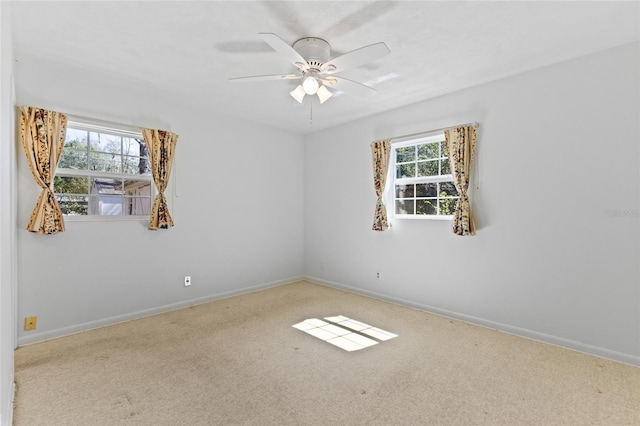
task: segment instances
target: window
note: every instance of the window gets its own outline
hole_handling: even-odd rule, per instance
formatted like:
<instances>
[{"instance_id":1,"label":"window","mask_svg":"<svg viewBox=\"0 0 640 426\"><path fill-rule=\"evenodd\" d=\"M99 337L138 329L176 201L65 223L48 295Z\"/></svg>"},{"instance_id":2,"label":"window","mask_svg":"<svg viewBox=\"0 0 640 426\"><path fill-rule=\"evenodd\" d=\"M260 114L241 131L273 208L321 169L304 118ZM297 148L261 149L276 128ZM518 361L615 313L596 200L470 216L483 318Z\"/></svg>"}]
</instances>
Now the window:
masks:
<instances>
[{"instance_id":1,"label":"window","mask_svg":"<svg viewBox=\"0 0 640 426\"><path fill-rule=\"evenodd\" d=\"M141 133L126 130L110 129L88 124L69 122L61 158L54 179L54 193L64 215L71 216L138 216L150 214L152 190L152 181L147 148Z\"/></svg>"},{"instance_id":2,"label":"window","mask_svg":"<svg viewBox=\"0 0 640 426\"><path fill-rule=\"evenodd\" d=\"M454 212L455 206L459 197L453 181L449 164L444 134L436 135L393 144L391 155L391 168L393 175L393 195L394 217L399 218L421 218L450 217Z\"/></svg>"}]
</instances>

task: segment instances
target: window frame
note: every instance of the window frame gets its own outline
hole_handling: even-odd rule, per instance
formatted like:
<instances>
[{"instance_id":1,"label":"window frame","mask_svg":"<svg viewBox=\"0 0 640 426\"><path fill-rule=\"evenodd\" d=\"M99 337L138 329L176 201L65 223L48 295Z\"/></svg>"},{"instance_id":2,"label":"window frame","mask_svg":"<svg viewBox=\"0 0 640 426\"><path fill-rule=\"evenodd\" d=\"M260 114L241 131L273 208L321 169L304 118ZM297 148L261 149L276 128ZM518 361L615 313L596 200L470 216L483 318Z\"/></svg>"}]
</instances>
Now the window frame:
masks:
<instances>
[{"instance_id":1,"label":"window frame","mask_svg":"<svg viewBox=\"0 0 640 426\"><path fill-rule=\"evenodd\" d=\"M147 174L116 173L110 172L93 171L89 169L70 169L57 166L55 176L66 177L85 177L88 179L96 178L129 180L140 181L148 181L150 184L150 204L149 209L151 210L155 198L157 194L157 189L151 171ZM69 117L67 123L66 130L70 129L82 131L93 132L117 136L140 139L144 139L141 128L130 126L109 123L105 124L96 123L91 120L85 120L78 118L73 118ZM96 221L100 222L123 221L142 221L149 220L149 214L137 215L128 215L124 214L118 215L72 215L62 214L65 221L77 222L87 221L92 222ZM54 193L57 198L60 193L55 192L54 186ZM124 158L128 155L122 153L120 156ZM123 193L122 197L126 198ZM86 196L90 196L89 192Z\"/></svg>"},{"instance_id":2,"label":"window frame","mask_svg":"<svg viewBox=\"0 0 640 426\"><path fill-rule=\"evenodd\" d=\"M396 213L396 190L395 192L396 185L426 183L455 182L452 174L415 177L407 178L396 178L396 149L423 144L439 142L443 141L445 137L443 132L434 133L411 137L391 142L391 146L385 195L385 204L390 207L386 209L389 219L410 220L442 220L449 221L453 220L454 215L428 214L400 214ZM458 200L460 195L453 197L446 197L448 198ZM438 159L445 158L440 151ZM440 198L438 193L436 199ZM448 158L448 153L445 157Z\"/></svg>"}]
</instances>

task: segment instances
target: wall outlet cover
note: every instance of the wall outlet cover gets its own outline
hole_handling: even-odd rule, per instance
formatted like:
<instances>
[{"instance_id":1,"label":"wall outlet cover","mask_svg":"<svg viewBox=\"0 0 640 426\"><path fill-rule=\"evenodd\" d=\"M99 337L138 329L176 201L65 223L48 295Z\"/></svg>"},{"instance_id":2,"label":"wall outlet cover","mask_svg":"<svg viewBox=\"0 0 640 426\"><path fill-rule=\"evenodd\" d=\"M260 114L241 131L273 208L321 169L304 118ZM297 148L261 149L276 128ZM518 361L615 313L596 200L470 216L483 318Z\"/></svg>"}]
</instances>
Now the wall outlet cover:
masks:
<instances>
[{"instance_id":1,"label":"wall outlet cover","mask_svg":"<svg viewBox=\"0 0 640 426\"><path fill-rule=\"evenodd\" d=\"M25 320L24 330L27 331L33 330L37 328L37 316L34 316L30 317L26 317Z\"/></svg>"}]
</instances>

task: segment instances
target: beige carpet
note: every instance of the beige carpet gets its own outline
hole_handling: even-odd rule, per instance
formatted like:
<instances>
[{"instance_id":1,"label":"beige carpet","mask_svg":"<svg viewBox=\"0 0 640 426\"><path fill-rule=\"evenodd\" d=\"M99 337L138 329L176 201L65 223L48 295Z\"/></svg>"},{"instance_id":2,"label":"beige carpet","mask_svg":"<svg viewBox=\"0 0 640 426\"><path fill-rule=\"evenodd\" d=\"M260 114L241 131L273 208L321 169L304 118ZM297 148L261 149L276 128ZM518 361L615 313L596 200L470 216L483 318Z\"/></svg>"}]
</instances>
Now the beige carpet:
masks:
<instances>
[{"instance_id":1,"label":"beige carpet","mask_svg":"<svg viewBox=\"0 0 640 426\"><path fill-rule=\"evenodd\" d=\"M304 282L299 282L19 348L16 352L17 395L14 419L17 426L54 425L485 425L640 425L640 368L624 365L339 290ZM319 318L341 314L398 334L395 338L356 352L347 352L291 327L306 318Z\"/></svg>"}]
</instances>

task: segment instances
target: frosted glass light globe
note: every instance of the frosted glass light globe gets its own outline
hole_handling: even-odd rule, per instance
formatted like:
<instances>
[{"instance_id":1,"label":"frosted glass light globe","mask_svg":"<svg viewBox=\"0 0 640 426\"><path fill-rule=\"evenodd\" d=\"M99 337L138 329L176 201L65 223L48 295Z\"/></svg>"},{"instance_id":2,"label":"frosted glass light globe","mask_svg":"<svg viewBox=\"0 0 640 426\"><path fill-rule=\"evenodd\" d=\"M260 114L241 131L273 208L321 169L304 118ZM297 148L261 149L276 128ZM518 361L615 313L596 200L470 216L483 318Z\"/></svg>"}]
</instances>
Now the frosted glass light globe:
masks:
<instances>
[{"instance_id":1,"label":"frosted glass light globe","mask_svg":"<svg viewBox=\"0 0 640 426\"><path fill-rule=\"evenodd\" d=\"M308 95L313 95L317 93L319 86L319 84L316 78L312 76L309 76L303 81L302 86L304 90L304 92Z\"/></svg>"}]
</instances>

